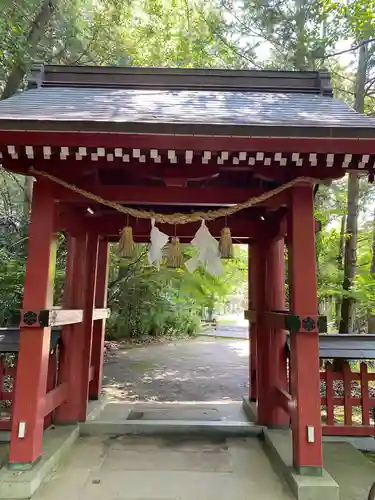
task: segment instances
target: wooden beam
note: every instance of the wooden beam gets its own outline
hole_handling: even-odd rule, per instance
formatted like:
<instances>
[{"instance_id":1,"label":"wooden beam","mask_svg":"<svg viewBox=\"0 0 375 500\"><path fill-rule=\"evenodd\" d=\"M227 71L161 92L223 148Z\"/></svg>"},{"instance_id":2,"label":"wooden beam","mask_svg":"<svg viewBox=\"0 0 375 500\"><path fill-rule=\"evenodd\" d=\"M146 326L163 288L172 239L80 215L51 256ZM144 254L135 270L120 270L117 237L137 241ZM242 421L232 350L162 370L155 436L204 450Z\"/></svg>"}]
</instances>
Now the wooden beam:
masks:
<instances>
[{"instance_id":1,"label":"wooden beam","mask_svg":"<svg viewBox=\"0 0 375 500\"><path fill-rule=\"evenodd\" d=\"M81 146L90 147L124 147L124 143L129 148L144 148L171 149L221 151L236 152L240 151L267 152L284 151L304 153L316 152L321 153L333 153L374 154L373 139L318 137L313 138L299 137L254 137L193 135L157 135L117 133L79 132L49 131L38 131L26 130L18 131L0 130L0 144L8 145L59 146L63 145L69 147ZM330 178L330 171L328 167L326 178Z\"/></svg>"},{"instance_id":2,"label":"wooden beam","mask_svg":"<svg viewBox=\"0 0 375 500\"><path fill-rule=\"evenodd\" d=\"M91 365L89 371L89 382L90 382L94 379L95 371L95 366L93 365Z\"/></svg>"},{"instance_id":3,"label":"wooden beam","mask_svg":"<svg viewBox=\"0 0 375 500\"><path fill-rule=\"evenodd\" d=\"M82 217L80 221L80 226L86 230L107 236L115 236L119 237L120 232L127 223L127 217L124 215L114 215L112 216L94 216ZM254 220L242 218L235 219L229 218L227 222L234 238L257 238L267 227L266 221L259 220ZM131 219L130 224L133 228L133 235L136 240L145 237L148 242L151 229L151 225L149 220L141 219L135 221ZM176 229L177 236L189 239L193 238L200 225L200 221L188 224L178 225ZM65 230L69 233L71 229L78 230L78 221L73 219L69 216L65 217L61 214L57 223L59 230ZM221 230L225 225L225 218L206 223L213 237L220 237ZM174 225L168 224L158 224L158 229L173 237L175 233Z\"/></svg>"},{"instance_id":4,"label":"wooden beam","mask_svg":"<svg viewBox=\"0 0 375 500\"><path fill-rule=\"evenodd\" d=\"M244 313L244 319L249 321L252 323L256 323L257 319L257 312L254 310L245 310Z\"/></svg>"},{"instance_id":5,"label":"wooden beam","mask_svg":"<svg viewBox=\"0 0 375 500\"><path fill-rule=\"evenodd\" d=\"M370 425L362 425L358 426L344 425L336 424L338 425L322 425L322 434L325 436L340 436L361 437L365 437L369 436L374 437L375 431L374 426Z\"/></svg>"},{"instance_id":6,"label":"wooden beam","mask_svg":"<svg viewBox=\"0 0 375 500\"><path fill-rule=\"evenodd\" d=\"M21 310L21 318L20 327L53 327L81 323L83 320L83 309L54 309L34 310Z\"/></svg>"},{"instance_id":7,"label":"wooden beam","mask_svg":"<svg viewBox=\"0 0 375 500\"><path fill-rule=\"evenodd\" d=\"M269 311L263 313L263 320L266 325L272 328L278 329L281 330L286 329L286 321L289 316L291 316L291 313L287 312L275 312Z\"/></svg>"},{"instance_id":8,"label":"wooden beam","mask_svg":"<svg viewBox=\"0 0 375 500\"><path fill-rule=\"evenodd\" d=\"M106 308L95 308L93 312L93 320L107 319L110 315L110 309Z\"/></svg>"},{"instance_id":9,"label":"wooden beam","mask_svg":"<svg viewBox=\"0 0 375 500\"><path fill-rule=\"evenodd\" d=\"M203 206L223 206L239 204L244 202L251 198L259 196L267 192L267 190L256 188L243 188L207 187L202 188L176 187L163 187L127 185L106 186L101 184L90 184L82 186L84 190L99 196L105 200L112 201L129 205L167 205L184 206L188 205ZM50 184L56 199L65 203L75 203L88 204L93 202L89 199L71 190L62 187L55 184ZM259 203L253 206L279 207L287 204L287 193L283 192L263 202Z\"/></svg>"},{"instance_id":10,"label":"wooden beam","mask_svg":"<svg viewBox=\"0 0 375 500\"><path fill-rule=\"evenodd\" d=\"M285 390L278 387L275 387L275 397L277 405L280 407L289 415L292 413L295 408L295 402L293 402L292 396Z\"/></svg>"},{"instance_id":11,"label":"wooden beam","mask_svg":"<svg viewBox=\"0 0 375 500\"><path fill-rule=\"evenodd\" d=\"M52 390L47 393L45 397L43 413L47 415L58 407L67 400L68 394L68 383L62 383Z\"/></svg>"}]
</instances>

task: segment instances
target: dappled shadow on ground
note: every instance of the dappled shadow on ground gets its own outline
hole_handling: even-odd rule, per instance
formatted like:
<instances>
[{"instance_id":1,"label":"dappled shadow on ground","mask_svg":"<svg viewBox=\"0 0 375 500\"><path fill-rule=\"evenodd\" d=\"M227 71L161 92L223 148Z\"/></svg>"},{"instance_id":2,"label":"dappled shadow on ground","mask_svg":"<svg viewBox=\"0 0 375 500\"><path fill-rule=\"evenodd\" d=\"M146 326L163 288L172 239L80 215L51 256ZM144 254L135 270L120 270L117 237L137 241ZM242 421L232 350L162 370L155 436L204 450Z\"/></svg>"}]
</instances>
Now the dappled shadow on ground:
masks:
<instances>
[{"instance_id":1,"label":"dappled shadow on ground","mask_svg":"<svg viewBox=\"0 0 375 500\"><path fill-rule=\"evenodd\" d=\"M120 350L116 351L114 355L106 364L104 370L104 392L112 400L132 402L145 401L159 402L204 401L239 401L247 391L248 377L249 342L240 340L222 340L194 339Z\"/></svg>"}]
</instances>

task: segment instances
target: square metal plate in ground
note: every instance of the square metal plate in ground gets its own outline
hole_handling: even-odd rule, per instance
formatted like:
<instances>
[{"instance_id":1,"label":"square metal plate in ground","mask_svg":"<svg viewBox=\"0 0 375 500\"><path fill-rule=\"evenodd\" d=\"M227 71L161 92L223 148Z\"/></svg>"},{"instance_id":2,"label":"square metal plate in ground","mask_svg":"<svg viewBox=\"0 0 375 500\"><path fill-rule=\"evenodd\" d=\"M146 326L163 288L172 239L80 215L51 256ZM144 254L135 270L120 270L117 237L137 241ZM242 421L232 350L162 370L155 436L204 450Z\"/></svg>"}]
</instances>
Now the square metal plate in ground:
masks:
<instances>
[{"instance_id":1,"label":"square metal plate in ground","mask_svg":"<svg viewBox=\"0 0 375 500\"><path fill-rule=\"evenodd\" d=\"M221 419L220 415L217 409L213 408L185 408L187 407L181 408L178 407L174 408L154 408L146 409L146 408L131 410L127 419L127 420L158 421L168 420L169 421L220 421Z\"/></svg>"}]
</instances>

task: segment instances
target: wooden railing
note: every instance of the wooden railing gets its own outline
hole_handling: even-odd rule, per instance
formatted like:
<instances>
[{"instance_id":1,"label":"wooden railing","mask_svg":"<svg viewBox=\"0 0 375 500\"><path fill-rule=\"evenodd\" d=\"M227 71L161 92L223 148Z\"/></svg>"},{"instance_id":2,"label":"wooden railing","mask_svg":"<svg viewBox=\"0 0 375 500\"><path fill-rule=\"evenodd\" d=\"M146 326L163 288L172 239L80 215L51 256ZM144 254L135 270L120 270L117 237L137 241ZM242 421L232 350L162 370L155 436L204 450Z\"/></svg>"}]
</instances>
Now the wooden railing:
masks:
<instances>
[{"instance_id":1,"label":"wooden railing","mask_svg":"<svg viewBox=\"0 0 375 500\"><path fill-rule=\"evenodd\" d=\"M352 371L349 363L344 363L342 372L335 372L332 363L326 362L324 371L320 372L321 386L321 396L323 432L324 435L367 436L374 436L374 423L371 417L375 407L375 373L369 373L368 367L366 363L361 363L359 372ZM374 381L374 388L370 385ZM371 397L373 392L374 397Z\"/></svg>"},{"instance_id":2,"label":"wooden railing","mask_svg":"<svg viewBox=\"0 0 375 500\"><path fill-rule=\"evenodd\" d=\"M10 430L11 426L13 391L16 374L17 355L15 352L13 356L9 355L0 357L0 430ZM57 386L58 368L58 346L50 354L47 379L47 391L45 407L45 428L51 425L53 420L53 410L66 398L62 396L63 385ZM9 359L12 359L12 366L9 365Z\"/></svg>"}]
</instances>

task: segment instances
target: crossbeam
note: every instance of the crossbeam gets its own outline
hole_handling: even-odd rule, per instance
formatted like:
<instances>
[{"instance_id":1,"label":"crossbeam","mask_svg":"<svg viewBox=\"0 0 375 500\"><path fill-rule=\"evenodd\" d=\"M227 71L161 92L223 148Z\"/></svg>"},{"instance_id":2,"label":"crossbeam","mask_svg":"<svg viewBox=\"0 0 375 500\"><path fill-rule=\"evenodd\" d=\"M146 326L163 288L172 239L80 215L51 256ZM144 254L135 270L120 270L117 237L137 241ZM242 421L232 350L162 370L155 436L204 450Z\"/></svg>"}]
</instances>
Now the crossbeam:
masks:
<instances>
[{"instance_id":1,"label":"crossbeam","mask_svg":"<svg viewBox=\"0 0 375 500\"><path fill-rule=\"evenodd\" d=\"M202 206L225 206L239 204L244 202L250 198L257 197L267 192L267 190L256 188L223 188L219 187L211 188L165 187L143 186L112 186L107 186L99 184L89 184L84 187L85 191L90 192L106 200L129 205L166 205L185 206L189 205ZM73 191L54 184L53 190L55 198L60 201L67 203L77 203L81 204L91 202L87 198ZM287 193L283 192L255 206L277 207L282 206L287 204Z\"/></svg>"},{"instance_id":2,"label":"crossbeam","mask_svg":"<svg viewBox=\"0 0 375 500\"><path fill-rule=\"evenodd\" d=\"M55 308L47 310L21 310L21 318L20 327L52 327L79 323L83 321L83 309L60 309Z\"/></svg>"},{"instance_id":3,"label":"crossbeam","mask_svg":"<svg viewBox=\"0 0 375 500\"><path fill-rule=\"evenodd\" d=\"M67 400L68 394L68 383L62 383L50 391L46 393L43 410L44 415L47 415Z\"/></svg>"},{"instance_id":4,"label":"crossbeam","mask_svg":"<svg viewBox=\"0 0 375 500\"><path fill-rule=\"evenodd\" d=\"M78 220L70 215L61 214L58 219L57 224L57 228L68 232L81 231L83 230L97 233L104 236L115 236L119 237L121 230L128 224L126 215L98 216L88 216L82 217ZM254 220L243 218L230 218L227 223L231 229L233 238L256 238L268 227L267 222L260 219ZM177 235L182 238L193 238L200 226L200 222L194 222L188 224L178 225L176 229L170 224L158 224L158 228L163 232L171 236ZM133 235L135 239L140 238L144 238L148 241L151 228L150 220L140 219L135 221L131 218L130 223L133 229ZM207 226L214 237L220 237L221 231L225 224L225 219L221 218L214 221L207 222Z\"/></svg>"},{"instance_id":5,"label":"crossbeam","mask_svg":"<svg viewBox=\"0 0 375 500\"><path fill-rule=\"evenodd\" d=\"M277 403L278 407L279 405L289 416L295 407L295 403L293 400L292 396L286 391L276 386L275 391L275 396Z\"/></svg>"},{"instance_id":6,"label":"crossbeam","mask_svg":"<svg viewBox=\"0 0 375 500\"><path fill-rule=\"evenodd\" d=\"M110 309L106 308L95 308L93 312L93 321L101 319L107 319L110 315Z\"/></svg>"}]
</instances>

